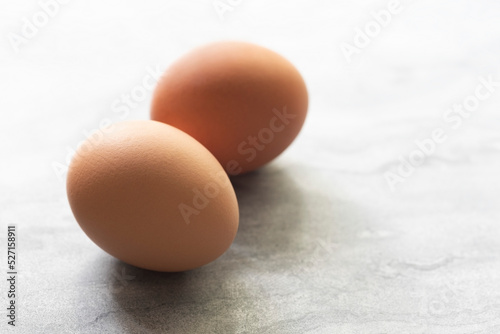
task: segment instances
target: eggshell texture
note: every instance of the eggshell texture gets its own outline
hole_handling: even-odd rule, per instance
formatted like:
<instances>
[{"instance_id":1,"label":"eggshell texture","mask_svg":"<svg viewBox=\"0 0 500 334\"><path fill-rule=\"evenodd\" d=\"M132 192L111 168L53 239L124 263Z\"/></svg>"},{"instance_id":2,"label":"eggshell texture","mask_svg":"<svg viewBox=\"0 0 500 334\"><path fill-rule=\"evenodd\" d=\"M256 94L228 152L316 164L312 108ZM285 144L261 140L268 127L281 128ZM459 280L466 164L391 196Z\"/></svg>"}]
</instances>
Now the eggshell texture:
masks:
<instances>
[{"instance_id":1,"label":"eggshell texture","mask_svg":"<svg viewBox=\"0 0 500 334\"><path fill-rule=\"evenodd\" d=\"M70 205L76 219L88 237L108 253L125 262L138 267L158 271L184 271L204 265L216 259L228 249L234 239L238 226L238 207L235 194L227 175L213 155L193 138L181 131L168 125L153 121L129 121L116 124L104 133L95 134L80 146L70 165L67 178L67 192Z\"/></svg>"},{"instance_id":2,"label":"eggshell texture","mask_svg":"<svg viewBox=\"0 0 500 334\"><path fill-rule=\"evenodd\" d=\"M241 174L256 169L272 160L290 145L301 129L307 113L308 97L306 86L302 77L295 67L283 57L268 49L252 44L240 42L218 42L192 51L170 66L160 80L154 94L151 110L151 118L174 126L191 135L211 151L229 174Z\"/></svg>"}]
</instances>

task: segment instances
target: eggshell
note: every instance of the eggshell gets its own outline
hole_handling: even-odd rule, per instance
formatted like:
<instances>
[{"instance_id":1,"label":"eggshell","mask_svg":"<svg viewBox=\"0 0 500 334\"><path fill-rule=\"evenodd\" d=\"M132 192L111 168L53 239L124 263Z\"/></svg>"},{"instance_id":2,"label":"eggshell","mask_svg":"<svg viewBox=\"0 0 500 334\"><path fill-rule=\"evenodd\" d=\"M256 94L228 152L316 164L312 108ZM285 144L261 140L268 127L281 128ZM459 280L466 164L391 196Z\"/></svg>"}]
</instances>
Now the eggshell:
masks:
<instances>
[{"instance_id":1,"label":"eggshell","mask_svg":"<svg viewBox=\"0 0 500 334\"><path fill-rule=\"evenodd\" d=\"M235 194L227 175L212 154L193 138L181 131L168 125L153 121L129 121L116 124L108 131L92 135L78 150L70 165L67 180L67 192L70 205L76 219L83 230L99 247L119 259L134 266L157 271L183 271L199 267L216 259L228 249L234 239L238 226L238 207Z\"/></svg>"},{"instance_id":2,"label":"eggshell","mask_svg":"<svg viewBox=\"0 0 500 334\"><path fill-rule=\"evenodd\" d=\"M303 78L294 66L280 55L266 48L244 42L219 42L196 49L184 56L170 66L160 80L154 94L151 110L151 118L177 127L195 138L212 152L229 174L241 174L256 169L272 160L290 145L299 132L306 117L308 105L308 94Z\"/></svg>"}]
</instances>

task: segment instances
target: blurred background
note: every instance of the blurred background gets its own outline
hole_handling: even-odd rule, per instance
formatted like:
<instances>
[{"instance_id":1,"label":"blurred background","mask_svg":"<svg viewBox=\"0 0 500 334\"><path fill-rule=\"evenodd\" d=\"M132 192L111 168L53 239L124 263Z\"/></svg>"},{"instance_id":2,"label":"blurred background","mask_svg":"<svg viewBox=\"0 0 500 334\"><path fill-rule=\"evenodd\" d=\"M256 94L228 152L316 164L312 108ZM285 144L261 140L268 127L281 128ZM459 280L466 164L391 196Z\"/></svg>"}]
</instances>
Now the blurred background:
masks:
<instances>
[{"instance_id":1,"label":"blurred background","mask_svg":"<svg viewBox=\"0 0 500 334\"><path fill-rule=\"evenodd\" d=\"M8 224L17 224L19 232L19 319L15 331L27 333L347 333L500 333L500 206L500 155L500 2L492 0L278 1L248 0L94 1L64 0L17 1L0 1L0 144L2 160L0 167L0 245L5 245ZM288 58L302 74L308 86L310 101L308 118L300 135L288 150L263 170L233 179L240 205L240 231L231 249L214 263L188 273L160 274L129 267L105 254L85 236L72 216L65 194L65 177L69 159L80 142L107 122L148 118L152 91L144 82L145 78L158 76L176 59L196 46L220 40L242 40L266 46ZM6 272L6 253L0 250L0 269ZM2 292L0 309L4 310L8 300ZM0 332L10 329L4 317ZM0 286L5 292L6 280Z\"/></svg>"}]
</instances>

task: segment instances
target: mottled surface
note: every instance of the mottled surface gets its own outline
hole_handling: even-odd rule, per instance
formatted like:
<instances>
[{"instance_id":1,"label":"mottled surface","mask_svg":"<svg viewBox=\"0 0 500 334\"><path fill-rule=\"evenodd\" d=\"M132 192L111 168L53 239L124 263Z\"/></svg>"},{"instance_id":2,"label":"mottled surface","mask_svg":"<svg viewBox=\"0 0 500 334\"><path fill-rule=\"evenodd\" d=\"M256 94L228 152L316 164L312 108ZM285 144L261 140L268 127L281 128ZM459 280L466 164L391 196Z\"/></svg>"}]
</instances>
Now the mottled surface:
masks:
<instances>
[{"instance_id":1,"label":"mottled surface","mask_svg":"<svg viewBox=\"0 0 500 334\"><path fill-rule=\"evenodd\" d=\"M243 1L221 20L209 1L150 1L143 3L128 1L74 1L62 6L57 14L15 53L8 40L9 32L21 33L22 17L30 17L41 8L34 0L0 5L0 115L0 155L0 291L0 332L6 331L6 258L5 243L7 224L17 223L19 243L18 322L15 331L22 333L355 333L442 333L447 334L500 333L500 86L460 123L444 119L448 109L474 95L482 77L500 81L500 5L498 1L408 1L386 28L348 64L340 48L343 42L351 43L356 29L371 21L370 12L388 7L384 1ZM152 90L128 103L120 102L122 94L137 93L147 73L164 68L173 60L196 45L219 39L243 39L270 47L288 57L304 75L310 91L310 115L299 138L279 159L261 171L233 179L241 210L240 230L230 250L214 263L190 272L171 274L149 272L125 265L104 253L85 236L73 218L66 199L63 168L68 152L104 120L147 119ZM418 148L414 141L427 139L440 127L448 139L439 145L412 174L392 190L384 175L397 170L400 156L406 159Z\"/></svg>"}]
</instances>

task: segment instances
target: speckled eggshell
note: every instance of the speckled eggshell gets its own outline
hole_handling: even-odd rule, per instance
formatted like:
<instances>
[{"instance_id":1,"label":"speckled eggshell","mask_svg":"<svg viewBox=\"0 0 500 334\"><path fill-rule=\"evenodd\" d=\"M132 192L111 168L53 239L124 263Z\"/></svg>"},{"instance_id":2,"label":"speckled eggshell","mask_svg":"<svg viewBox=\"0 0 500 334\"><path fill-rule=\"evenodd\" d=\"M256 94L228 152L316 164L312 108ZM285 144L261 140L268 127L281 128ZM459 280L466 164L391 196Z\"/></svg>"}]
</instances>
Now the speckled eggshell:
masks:
<instances>
[{"instance_id":1,"label":"speckled eggshell","mask_svg":"<svg viewBox=\"0 0 500 334\"><path fill-rule=\"evenodd\" d=\"M238 206L234 191L226 173L212 154L196 140L174 127L154 121L128 121L114 125L103 134L93 136L80 146L71 163L67 178L67 194L71 208L78 223L91 240L108 253L129 264L150 270L171 272L188 270L202 266L216 259L228 249L234 239L238 226Z\"/></svg>"},{"instance_id":2,"label":"speckled eggshell","mask_svg":"<svg viewBox=\"0 0 500 334\"><path fill-rule=\"evenodd\" d=\"M177 127L195 138L212 152L228 173L234 175L254 170L274 159L290 145L300 131L306 117L308 106L308 94L304 80L296 68L282 56L264 47L242 42L218 42L196 49L182 57L170 66L160 80L154 94L151 110L151 118Z\"/></svg>"}]
</instances>

